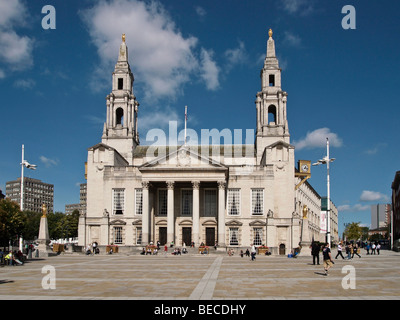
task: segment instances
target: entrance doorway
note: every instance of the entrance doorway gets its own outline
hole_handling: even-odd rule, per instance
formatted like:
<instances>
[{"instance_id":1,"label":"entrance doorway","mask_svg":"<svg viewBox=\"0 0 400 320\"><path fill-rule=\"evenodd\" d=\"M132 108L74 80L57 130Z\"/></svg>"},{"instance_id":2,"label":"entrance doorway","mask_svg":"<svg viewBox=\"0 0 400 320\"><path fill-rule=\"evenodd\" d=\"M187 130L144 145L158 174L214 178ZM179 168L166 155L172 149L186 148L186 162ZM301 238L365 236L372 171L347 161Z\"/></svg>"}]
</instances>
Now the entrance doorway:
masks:
<instances>
[{"instance_id":1,"label":"entrance doorway","mask_svg":"<svg viewBox=\"0 0 400 320\"><path fill-rule=\"evenodd\" d=\"M284 255L286 254L285 249L285 244L280 244L279 249L279 255Z\"/></svg>"},{"instance_id":2,"label":"entrance doorway","mask_svg":"<svg viewBox=\"0 0 400 320\"><path fill-rule=\"evenodd\" d=\"M192 241L192 228L190 227L183 227L182 230L182 245L185 244L187 245L185 246L190 246Z\"/></svg>"},{"instance_id":3,"label":"entrance doorway","mask_svg":"<svg viewBox=\"0 0 400 320\"><path fill-rule=\"evenodd\" d=\"M206 227L206 246L214 246L215 244L215 228L211 227Z\"/></svg>"},{"instance_id":4,"label":"entrance doorway","mask_svg":"<svg viewBox=\"0 0 400 320\"><path fill-rule=\"evenodd\" d=\"M161 245L165 245L167 242L167 227L159 227L159 241Z\"/></svg>"}]
</instances>

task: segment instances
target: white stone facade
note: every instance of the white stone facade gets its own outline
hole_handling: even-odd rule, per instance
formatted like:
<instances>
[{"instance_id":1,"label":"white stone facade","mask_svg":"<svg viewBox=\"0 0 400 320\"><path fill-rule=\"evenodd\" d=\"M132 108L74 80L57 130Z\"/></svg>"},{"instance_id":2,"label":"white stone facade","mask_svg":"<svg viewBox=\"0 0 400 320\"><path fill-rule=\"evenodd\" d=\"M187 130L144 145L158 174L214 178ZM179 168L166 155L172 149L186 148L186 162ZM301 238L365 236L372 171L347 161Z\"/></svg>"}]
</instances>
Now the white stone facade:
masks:
<instances>
[{"instance_id":1,"label":"white stone facade","mask_svg":"<svg viewBox=\"0 0 400 320\"><path fill-rule=\"evenodd\" d=\"M257 122L256 143L252 145L196 146L140 146L137 128L139 105L133 93L133 78L128 61L128 48L123 40L113 77L113 91L107 98L107 116L101 143L88 149L87 170L87 213L81 215L79 227L79 244L84 246L95 241L100 245L116 244L127 250L136 247L142 247L150 242L171 243L180 246L194 243L196 247L203 243L212 247L217 242L220 248L233 247L248 247L252 244L268 246L273 254L287 254L293 249L298 247L302 239L303 216L300 209L305 203L310 210L307 239L319 238L318 221L321 201L318 195L309 184L304 184L296 191L294 148L290 143L286 106L287 93L281 90L281 70L275 54L275 44L271 34L267 46L267 53L261 75L261 91L256 94L256 114Z\"/></svg>"}]
</instances>

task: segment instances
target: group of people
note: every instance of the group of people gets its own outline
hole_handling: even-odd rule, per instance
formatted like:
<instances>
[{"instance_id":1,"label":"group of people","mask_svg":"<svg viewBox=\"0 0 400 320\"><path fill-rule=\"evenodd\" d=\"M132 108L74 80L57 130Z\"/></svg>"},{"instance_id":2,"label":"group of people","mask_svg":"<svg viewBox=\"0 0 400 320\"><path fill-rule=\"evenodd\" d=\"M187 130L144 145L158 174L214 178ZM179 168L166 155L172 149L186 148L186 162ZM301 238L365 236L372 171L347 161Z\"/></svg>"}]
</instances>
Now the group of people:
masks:
<instances>
[{"instance_id":1,"label":"group of people","mask_svg":"<svg viewBox=\"0 0 400 320\"><path fill-rule=\"evenodd\" d=\"M86 248L86 255L96 254L100 254L100 251L98 247L98 243L97 242L93 242L91 245L89 243L88 246Z\"/></svg>"},{"instance_id":2,"label":"group of people","mask_svg":"<svg viewBox=\"0 0 400 320\"><path fill-rule=\"evenodd\" d=\"M367 252L367 255L374 254L372 255L378 254L379 256L380 252L381 246L379 242L375 243L376 242L368 242L370 243L366 243L365 248ZM371 254L370 252L371 249Z\"/></svg>"},{"instance_id":3,"label":"group of people","mask_svg":"<svg viewBox=\"0 0 400 320\"><path fill-rule=\"evenodd\" d=\"M6 255L0 248L0 261L5 265L23 265L24 263L25 258L23 254L20 250L16 251L17 250L12 251L10 250ZM11 264L10 262L11 260Z\"/></svg>"},{"instance_id":4,"label":"group of people","mask_svg":"<svg viewBox=\"0 0 400 320\"><path fill-rule=\"evenodd\" d=\"M157 246L155 246L151 244L145 248L143 246L141 253L139 254L144 255L157 255L160 250L160 244L161 243L157 242ZM185 254L188 252L185 246L182 249L175 247L171 253L173 255L178 255ZM164 247L164 254L167 254L168 252L168 247L166 244Z\"/></svg>"},{"instance_id":5,"label":"group of people","mask_svg":"<svg viewBox=\"0 0 400 320\"><path fill-rule=\"evenodd\" d=\"M337 253L335 257L336 260L340 256L344 260L348 260L353 259L355 255L361 258L361 250L360 246L356 243L352 243L348 242L344 245L341 241L337 246ZM331 250L328 243L322 245L323 262L324 266L325 275L328 275L328 271L334 263L332 259ZM313 265L318 264L319 266L319 254L321 251L321 245L317 242L313 242L311 246L311 253L313 257ZM379 255L381 247L380 243L366 243L364 247L366 248L367 254L377 254ZM345 252L345 256L343 255L343 251Z\"/></svg>"}]
</instances>

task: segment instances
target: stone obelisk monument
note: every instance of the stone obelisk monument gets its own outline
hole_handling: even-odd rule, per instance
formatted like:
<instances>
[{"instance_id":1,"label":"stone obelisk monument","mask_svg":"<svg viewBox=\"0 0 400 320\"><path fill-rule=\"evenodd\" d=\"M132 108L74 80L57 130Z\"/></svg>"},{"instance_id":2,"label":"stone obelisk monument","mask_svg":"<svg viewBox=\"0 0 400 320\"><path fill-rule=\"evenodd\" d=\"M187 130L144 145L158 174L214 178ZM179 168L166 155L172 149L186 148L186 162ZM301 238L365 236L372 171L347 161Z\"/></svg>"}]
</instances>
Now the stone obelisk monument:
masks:
<instances>
[{"instance_id":1,"label":"stone obelisk monument","mask_svg":"<svg viewBox=\"0 0 400 320\"><path fill-rule=\"evenodd\" d=\"M47 257L51 255L53 255L53 253L49 245L50 241L48 228L47 213L47 208L45 204L43 204L42 207L42 213L43 213L40 221L40 225L38 239L39 244L37 249L39 252L39 257Z\"/></svg>"},{"instance_id":2,"label":"stone obelisk monument","mask_svg":"<svg viewBox=\"0 0 400 320\"><path fill-rule=\"evenodd\" d=\"M301 250L301 254L305 256L310 256L311 254L311 249L310 247L312 242L310 238L309 227L309 222L307 218L308 211L309 211L306 205L304 205L303 208L302 228L301 233L301 244L302 248Z\"/></svg>"}]
</instances>

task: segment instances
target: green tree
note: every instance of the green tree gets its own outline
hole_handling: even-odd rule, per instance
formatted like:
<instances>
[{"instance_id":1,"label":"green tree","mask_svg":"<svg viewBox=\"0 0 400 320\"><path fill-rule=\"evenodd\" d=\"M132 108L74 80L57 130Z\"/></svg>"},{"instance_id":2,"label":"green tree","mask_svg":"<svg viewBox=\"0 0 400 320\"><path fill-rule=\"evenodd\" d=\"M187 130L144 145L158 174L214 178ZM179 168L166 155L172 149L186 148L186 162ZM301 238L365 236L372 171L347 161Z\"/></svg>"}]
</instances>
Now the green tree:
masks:
<instances>
[{"instance_id":1,"label":"green tree","mask_svg":"<svg viewBox=\"0 0 400 320\"><path fill-rule=\"evenodd\" d=\"M23 232L25 223L25 217L20 210L20 205L7 198L0 200L0 242L3 246L8 244L8 240L16 240L18 236L21 236Z\"/></svg>"},{"instance_id":2,"label":"green tree","mask_svg":"<svg viewBox=\"0 0 400 320\"><path fill-rule=\"evenodd\" d=\"M356 240L360 239L363 233L362 227L360 226L360 222L357 223L355 222L348 224L347 226L344 233L347 239L350 240Z\"/></svg>"},{"instance_id":3,"label":"green tree","mask_svg":"<svg viewBox=\"0 0 400 320\"><path fill-rule=\"evenodd\" d=\"M42 213L40 213L32 211L23 211L23 213L25 217L25 223L23 232L23 236L24 240L26 240L30 241L35 240L38 236L40 224L40 219L42 215Z\"/></svg>"},{"instance_id":4,"label":"green tree","mask_svg":"<svg viewBox=\"0 0 400 320\"><path fill-rule=\"evenodd\" d=\"M77 237L78 235L79 214L79 210L74 210L71 215L66 215L65 218L64 233L64 237Z\"/></svg>"}]
</instances>

